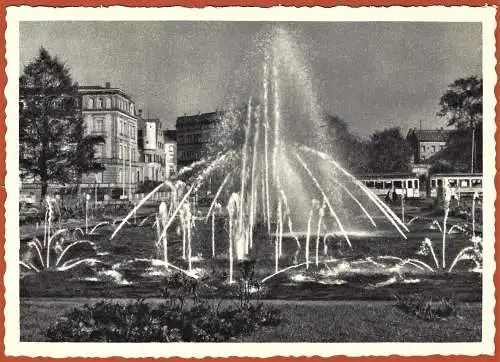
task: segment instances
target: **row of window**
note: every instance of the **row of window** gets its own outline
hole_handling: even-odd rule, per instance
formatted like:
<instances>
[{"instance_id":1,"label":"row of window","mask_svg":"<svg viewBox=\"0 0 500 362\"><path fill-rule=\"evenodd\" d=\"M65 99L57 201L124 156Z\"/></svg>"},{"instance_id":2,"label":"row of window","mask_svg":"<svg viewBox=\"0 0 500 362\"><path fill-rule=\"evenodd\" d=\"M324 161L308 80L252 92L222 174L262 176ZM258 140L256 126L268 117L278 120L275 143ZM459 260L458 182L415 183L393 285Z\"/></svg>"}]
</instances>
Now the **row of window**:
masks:
<instances>
[{"instance_id":1,"label":"row of window","mask_svg":"<svg viewBox=\"0 0 500 362\"><path fill-rule=\"evenodd\" d=\"M421 152L423 153L430 152L435 153L437 151L437 147L438 146L434 145L429 146L423 145L421 147ZM440 151L444 149L444 145L440 145L439 148Z\"/></svg>"},{"instance_id":2,"label":"row of window","mask_svg":"<svg viewBox=\"0 0 500 362\"><path fill-rule=\"evenodd\" d=\"M120 142L119 147L119 151L118 158L124 160L130 160L130 158L133 162L137 161L137 154L135 148L130 145L126 144L124 144Z\"/></svg>"},{"instance_id":3,"label":"row of window","mask_svg":"<svg viewBox=\"0 0 500 362\"><path fill-rule=\"evenodd\" d=\"M128 171L130 170L126 170L120 169L117 175L117 182L120 183L135 183L139 180L140 176L140 172L139 171L133 172Z\"/></svg>"},{"instance_id":4,"label":"row of window","mask_svg":"<svg viewBox=\"0 0 500 362\"><path fill-rule=\"evenodd\" d=\"M178 143L183 144L189 144L193 143L197 144L200 143L207 142L209 138L209 134L207 133L194 133L196 134L191 134L182 136L182 135L178 136L177 139Z\"/></svg>"},{"instance_id":5,"label":"row of window","mask_svg":"<svg viewBox=\"0 0 500 362\"><path fill-rule=\"evenodd\" d=\"M383 180L385 181L379 180L364 180L363 182L368 188L379 189L388 189L398 188L396 189L406 188L410 189L414 188L419 189L419 180Z\"/></svg>"},{"instance_id":6,"label":"row of window","mask_svg":"<svg viewBox=\"0 0 500 362\"><path fill-rule=\"evenodd\" d=\"M157 163L164 164L165 160L164 157L161 156L156 154L150 155L152 154L146 154L145 157L145 162L148 163Z\"/></svg>"},{"instance_id":7,"label":"row of window","mask_svg":"<svg viewBox=\"0 0 500 362\"><path fill-rule=\"evenodd\" d=\"M110 97L98 97L94 99L92 96L87 99L87 109L112 109L112 102ZM125 101L118 97L117 102L117 108L134 115L134 104L127 101Z\"/></svg>"},{"instance_id":8,"label":"row of window","mask_svg":"<svg viewBox=\"0 0 500 362\"><path fill-rule=\"evenodd\" d=\"M448 179L448 183L449 187L454 188L467 188L471 187L476 188L481 188L482 186L482 179L478 178L474 178L476 179ZM431 182L431 187L434 188L443 186L443 179L432 179Z\"/></svg>"},{"instance_id":9,"label":"row of window","mask_svg":"<svg viewBox=\"0 0 500 362\"><path fill-rule=\"evenodd\" d=\"M126 121L120 120L118 124L118 133L119 135L128 137L132 139L136 139L137 132L136 130L136 126Z\"/></svg>"},{"instance_id":10,"label":"row of window","mask_svg":"<svg viewBox=\"0 0 500 362\"><path fill-rule=\"evenodd\" d=\"M195 151L184 151L179 153L179 159L188 161L189 160L197 160L201 158L201 154L199 152Z\"/></svg>"}]
</instances>

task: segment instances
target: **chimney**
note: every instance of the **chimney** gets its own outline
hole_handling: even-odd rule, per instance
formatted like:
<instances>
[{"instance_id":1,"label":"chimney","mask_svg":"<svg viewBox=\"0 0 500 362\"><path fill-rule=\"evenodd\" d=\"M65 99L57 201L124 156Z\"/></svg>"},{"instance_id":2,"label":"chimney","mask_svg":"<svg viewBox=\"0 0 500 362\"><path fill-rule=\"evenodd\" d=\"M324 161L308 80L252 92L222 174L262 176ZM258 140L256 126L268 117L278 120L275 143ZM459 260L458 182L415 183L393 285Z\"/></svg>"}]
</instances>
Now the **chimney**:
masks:
<instances>
[{"instance_id":1,"label":"chimney","mask_svg":"<svg viewBox=\"0 0 500 362\"><path fill-rule=\"evenodd\" d=\"M111 85L110 82L106 82L105 84L105 88L108 88L109 89Z\"/></svg>"}]
</instances>

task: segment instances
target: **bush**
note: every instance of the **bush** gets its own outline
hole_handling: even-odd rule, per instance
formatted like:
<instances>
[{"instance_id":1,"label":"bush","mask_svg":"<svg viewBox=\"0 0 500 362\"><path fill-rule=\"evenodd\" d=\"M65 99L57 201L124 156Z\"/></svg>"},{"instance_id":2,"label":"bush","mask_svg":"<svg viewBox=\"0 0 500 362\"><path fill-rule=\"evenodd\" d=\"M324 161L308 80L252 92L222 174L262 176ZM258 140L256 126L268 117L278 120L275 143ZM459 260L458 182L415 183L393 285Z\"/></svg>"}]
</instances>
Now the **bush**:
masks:
<instances>
[{"instance_id":1,"label":"bush","mask_svg":"<svg viewBox=\"0 0 500 362\"><path fill-rule=\"evenodd\" d=\"M411 294L413 295L401 296L396 296L397 302L396 307L398 308L407 314L413 315L420 319L428 321L434 321L443 320L450 317L457 316L457 304L452 298L442 298L436 301L431 298L426 298L419 294Z\"/></svg>"},{"instance_id":2,"label":"bush","mask_svg":"<svg viewBox=\"0 0 500 362\"><path fill-rule=\"evenodd\" d=\"M198 300L198 291L200 287L200 282L180 274L176 274L164 282L166 299L164 303L152 306L141 300L133 303L123 304L101 301L91 306L87 305L66 314L47 330L47 336L51 341L66 342L216 342L231 341L242 335L247 334L260 327L269 326L277 326L280 322L279 309L267 307L261 303L253 303L247 300L242 303L235 303L231 301L224 302L226 306L221 306L223 302L214 305L205 300Z\"/></svg>"}]
</instances>

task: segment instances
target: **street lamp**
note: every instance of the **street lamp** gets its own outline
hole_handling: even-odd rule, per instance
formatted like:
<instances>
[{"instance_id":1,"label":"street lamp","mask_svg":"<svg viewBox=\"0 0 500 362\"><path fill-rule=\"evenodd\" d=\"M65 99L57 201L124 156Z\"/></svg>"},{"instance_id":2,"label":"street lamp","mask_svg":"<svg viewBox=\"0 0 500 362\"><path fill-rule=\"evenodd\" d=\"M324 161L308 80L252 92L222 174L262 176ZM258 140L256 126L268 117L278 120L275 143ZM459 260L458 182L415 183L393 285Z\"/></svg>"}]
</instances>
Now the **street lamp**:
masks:
<instances>
[{"instance_id":1,"label":"street lamp","mask_svg":"<svg viewBox=\"0 0 500 362\"><path fill-rule=\"evenodd\" d=\"M471 173L474 173L474 165L475 147L475 126L473 120L471 119L472 137L471 162Z\"/></svg>"}]
</instances>

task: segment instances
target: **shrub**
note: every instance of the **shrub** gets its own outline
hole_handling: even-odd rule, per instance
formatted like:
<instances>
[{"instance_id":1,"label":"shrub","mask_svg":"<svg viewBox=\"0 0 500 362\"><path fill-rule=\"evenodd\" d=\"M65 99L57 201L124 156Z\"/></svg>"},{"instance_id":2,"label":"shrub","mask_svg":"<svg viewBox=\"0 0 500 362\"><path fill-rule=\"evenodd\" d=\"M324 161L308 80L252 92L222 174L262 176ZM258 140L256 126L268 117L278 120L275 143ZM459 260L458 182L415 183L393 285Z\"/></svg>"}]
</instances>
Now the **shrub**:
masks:
<instances>
[{"instance_id":1,"label":"shrub","mask_svg":"<svg viewBox=\"0 0 500 362\"><path fill-rule=\"evenodd\" d=\"M51 341L78 342L216 342L231 341L260 327L269 326L276 326L280 323L279 310L275 308L270 308L261 303L252 303L246 297L244 302L222 301L215 305L198 298L198 291L202 283L198 281L180 274L175 274L164 282L165 302L157 305L150 305L141 300L133 303L123 304L101 301L91 306L87 305L66 314L47 330L47 336Z\"/></svg>"},{"instance_id":2,"label":"shrub","mask_svg":"<svg viewBox=\"0 0 500 362\"><path fill-rule=\"evenodd\" d=\"M395 306L407 314L413 315L420 319L428 321L436 321L443 320L450 317L457 316L457 303L451 298L442 298L436 301L431 298L423 296L419 294L413 294L405 296L396 296L397 302Z\"/></svg>"}]
</instances>

